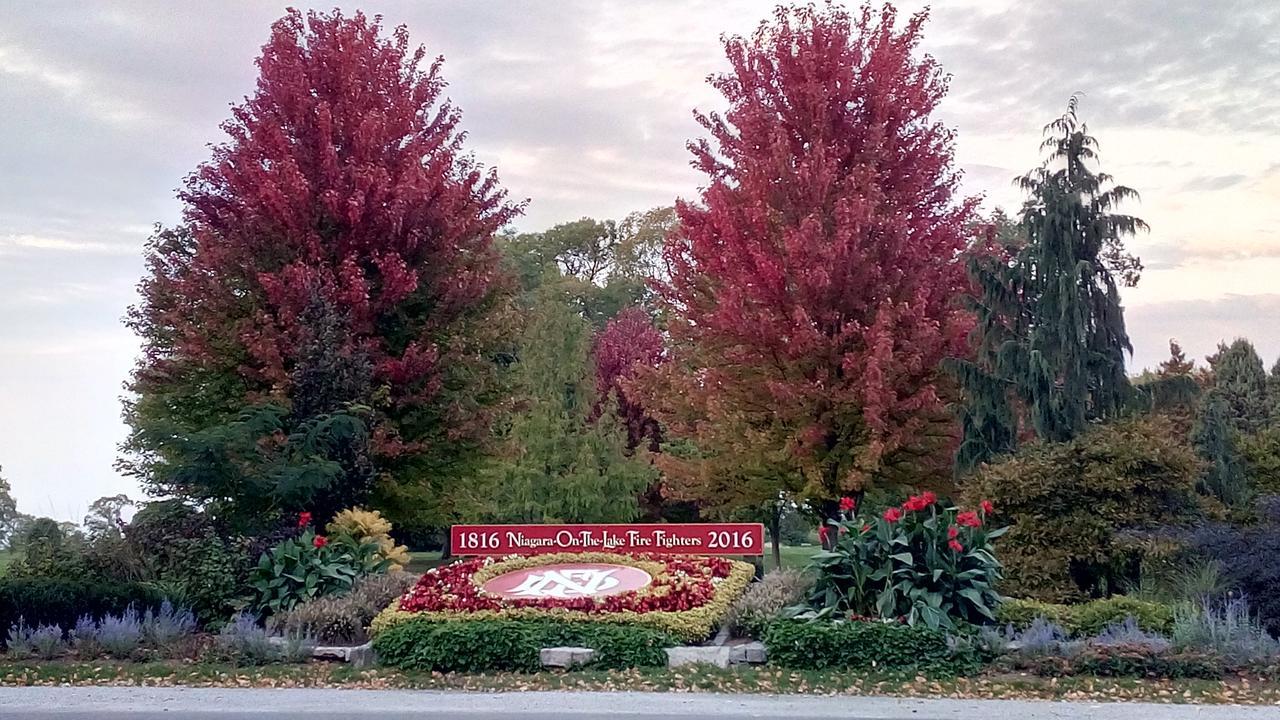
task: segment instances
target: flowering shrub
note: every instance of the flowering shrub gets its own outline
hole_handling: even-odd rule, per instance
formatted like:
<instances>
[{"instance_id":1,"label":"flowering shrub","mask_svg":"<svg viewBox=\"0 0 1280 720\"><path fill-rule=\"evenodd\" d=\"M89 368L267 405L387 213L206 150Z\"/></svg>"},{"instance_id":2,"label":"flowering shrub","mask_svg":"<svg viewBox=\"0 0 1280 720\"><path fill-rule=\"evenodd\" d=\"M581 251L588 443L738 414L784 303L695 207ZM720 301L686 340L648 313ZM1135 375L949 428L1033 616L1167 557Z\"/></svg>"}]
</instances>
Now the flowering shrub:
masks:
<instances>
[{"instance_id":1,"label":"flowering shrub","mask_svg":"<svg viewBox=\"0 0 1280 720\"><path fill-rule=\"evenodd\" d=\"M846 514L833 523L838 535L833 548L813 556L818 579L809 597L809 607L798 615L811 618L871 617L902 620L908 624L922 623L932 628L951 627L957 622L993 622L1000 598L994 587L1002 574L990 543L1007 529L989 529L986 524L995 507L984 501L976 511L940 507L933 492L910 497L901 507L889 507L880 517L868 521Z\"/></svg>"},{"instance_id":2,"label":"flowering shrub","mask_svg":"<svg viewBox=\"0 0 1280 720\"><path fill-rule=\"evenodd\" d=\"M461 619L557 619L643 625L672 633L684 640L704 639L724 617L732 603L742 594L755 573L751 564L720 558L708 558L622 555L606 553L552 553L528 557L514 556L500 560L485 558L465 560L427 571L415 586L374 620L369 632L375 636L391 625L417 617L442 620ZM508 598L486 593L480 588L490 579L511 571L565 562L608 563L633 566L647 571L653 582L642 589L603 596L558 598Z\"/></svg>"},{"instance_id":3,"label":"flowering shrub","mask_svg":"<svg viewBox=\"0 0 1280 720\"><path fill-rule=\"evenodd\" d=\"M254 608L265 613L277 613L289 610L302 602L348 591L356 579L367 575L386 572L391 562L379 556L379 546L372 542L361 542L347 536L339 536L332 541L307 529L301 536L286 540L263 554L251 577L251 584L256 594Z\"/></svg>"}]
</instances>

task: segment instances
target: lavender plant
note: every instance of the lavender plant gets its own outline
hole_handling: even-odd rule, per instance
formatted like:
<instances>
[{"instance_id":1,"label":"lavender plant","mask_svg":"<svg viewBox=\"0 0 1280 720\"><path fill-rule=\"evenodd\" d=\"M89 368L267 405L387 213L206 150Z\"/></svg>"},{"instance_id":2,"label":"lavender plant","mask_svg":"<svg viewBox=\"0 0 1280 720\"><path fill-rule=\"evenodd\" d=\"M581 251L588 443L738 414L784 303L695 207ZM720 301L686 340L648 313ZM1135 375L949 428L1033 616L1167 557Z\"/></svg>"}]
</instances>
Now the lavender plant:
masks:
<instances>
[{"instance_id":1,"label":"lavender plant","mask_svg":"<svg viewBox=\"0 0 1280 720\"><path fill-rule=\"evenodd\" d=\"M225 657L239 665L259 665L269 663L280 655L279 650L270 637L267 631L260 625L257 617L247 613L236 613L222 629L217 639L218 646Z\"/></svg>"},{"instance_id":2,"label":"lavender plant","mask_svg":"<svg viewBox=\"0 0 1280 720\"><path fill-rule=\"evenodd\" d=\"M49 660L59 655L65 647L62 627L55 625L48 624L40 626L31 633L31 644L37 656L42 659Z\"/></svg>"},{"instance_id":3,"label":"lavender plant","mask_svg":"<svg viewBox=\"0 0 1280 720\"><path fill-rule=\"evenodd\" d=\"M1176 608L1172 638L1175 648L1203 651L1217 652L1229 665L1243 666L1280 657L1280 642L1271 637L1253 612L1245 598L1235 598L1227 601L1199 606L1185 604Z\"/></svg>"},{"instance_id":4,"label":"lavender plant","mask_svg":"<svg viewBox=\"0 0 1280 720\"><path fill-rule=\"evenodd\" d=\"M97 625L97 641L106 652L115 658L124 659L131 657L137 652L143 637L143 628L141 619L135 608L131 606L119 615L105 615Z\"/></svg>"},{"instance_id":5,"label":"lavender plant","mask_svg":"<svg viewBox=\"0 0 1280 720\"><path fill-rule=\"evenodd\" d=\"M1103 647L1114 647L1121 646L1141 649L1154 654L1165 652L1171 647L1170 641L1161 635L1144 631L1133 616L1128 616L1121 622L1110 625L1088 642L1092 645Z\"/></svg>"},{"instance_id":6,"label":"lavender plant","mask_svg":"<svg viewBox=\"0 0 1280 720\"><path fill-rule=\"evenodd\" d=\"M160 650L171 650L174 644L186 639L196 631L196 618L190 610L175 608L167 598L155 613L148 609L143 618L143 632L147 641Z\"/></svg>"},{"instance_id":7,"label":"lavender plant","mask_svg":"<svg viewBox=\"0 0 1280 720\"><path fill-rule=\"evenodd\" d=\"M27 626L23 618L19 617L18 622L10 626L6 638L6 646L11 657L17 659L31 657L36 651L33 638L34 632L33 628Z\"/></svg>"},{"instance_id":8,"label":"lavender plant","mask_svg":"<svg viewBox=\"0 0 1280 720\"><path fill-rule=\"evenodd\" d=\"M98 640L98 624L91 615L85 614L78 618L70 634L71 645L82 658L90 658L98 656L102 651L102 647Z\"/></svg>"}]
</instances>

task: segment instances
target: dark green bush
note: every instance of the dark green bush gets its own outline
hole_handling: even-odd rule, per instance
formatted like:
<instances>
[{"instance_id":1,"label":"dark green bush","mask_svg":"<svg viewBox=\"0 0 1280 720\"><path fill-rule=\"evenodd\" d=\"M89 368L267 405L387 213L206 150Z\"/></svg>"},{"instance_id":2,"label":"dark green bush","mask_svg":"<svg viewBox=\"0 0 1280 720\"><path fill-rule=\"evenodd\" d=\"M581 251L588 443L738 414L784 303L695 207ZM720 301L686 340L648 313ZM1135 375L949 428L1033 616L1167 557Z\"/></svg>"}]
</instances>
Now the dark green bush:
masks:
<instances>
[{"instance_id":1,"label":"dark green bush","mask_svg":"<svg viewBox=\"0 0 1280 720\"><path fill-rule=\"evenodd\" d=\"M1116 421L1090 430L1068 443L1030 443L1008 459L982 467L965 487L970 500L989 499L995 504L997 521L1012 525L1000 545L1000 559L1005 569L1001 593L1051 602L1075 602L1108 595L1137 583L1144 552L1125 538L1144 531L1190 523L1201 515L1195 488L1203 467L1186 440L1165 418L1154 416L1135 420Z\"/></svg>"},{"instance_id":2,"label":"dark green bush","mask_svg":"<svg viewBox=\"0 0 1280 720\"><path fill-rule=\"evenodd\" d=\"M155 588L137 583L108 583L92 580L76 580L61 578L5 578L0 581L0 627L5 631L22 617L27 626L58 625L65 629L73 628L79 616L86 615L98 618L106 614L117 614L132 606L140 613L148 609L157 609L163 599Z\"/></svg>"},{"instance_id":3,"label":"dark green bush","mask_svg":"<svg viewBox=\"0 0 1280 720\"><path fill-rule=\"evenodd\" d=\"M976 661L972 654L952 652L945 631L920 625L911 626L894 623L855 621L844 622L779 620L769 625L764 636L770 664L801 670L835 669L842 670L927 670L935 672L957 673L972 669Z\"/></svg>"},{"instance_id":4,"label":"dark green bush","mask_svg":"<svg viewBox=\"0 0 1280 720\"><path fill-rule=\"evenodd\" d=\"M1114 596L1077 605L1067 605L1020 599L1009 599L1000 605L996 616L1000 625L1011 625L1018 631L1030 626L1036 617L1042 617L1066 630L1074 636L1083 637L1094 636L1109 626L1121 622L1127 617L1132 616L1143 630L1167 635L1171 630L1173 623L1173 609L1167 605L1124 596Z\"/></svg>"},{"instance_id":5,"label":"dark green bush","mask_svg":"<svg viewBox=\"0 0 1280 720\"><path fill-rule=\"evenodd\" d=\"M662 666L666 664L665 648L677 643L663 632L641 627L593 623L530 621L437 621L415 620L398 624L380 633L373 641L380 662L402 669L447 672L476 672L499 671L535 672L541 668L539 654L541 648L567 646L592 648L597 651L592 667L612 669L648 666Z\"/></svg>"},{"instance_id":6,"label":"dark green bush","mask_svg":"<svg viewBox=\"0 0 1280 720\"><path fill-rule=\"evenodd\" d=\"M358 644L367 641L366 630L375 616L414 585L419 576L396 570L390 573L369 576L357 579L348 594L318 598L298 605L274 618L275 626L285 632L290 632L312 637L321 643L341 644L345 643Z\"/></svg>"},{"instance_id":7,"label":"dark green bush","mask_svg":"<svg viewBox=\"0 0 1280 720\"><path fill-rule=\"evenodd\" d=\"M1214 655L1195 652L1153 652L1143 648L1122 646L1089 647L1072 660L1071 667L1074 674L1113 677L1145 677L1167 679L1197 678L1208 679L1221 679L1225 672L1222 659Z\"/></svg>"}]
</instances>

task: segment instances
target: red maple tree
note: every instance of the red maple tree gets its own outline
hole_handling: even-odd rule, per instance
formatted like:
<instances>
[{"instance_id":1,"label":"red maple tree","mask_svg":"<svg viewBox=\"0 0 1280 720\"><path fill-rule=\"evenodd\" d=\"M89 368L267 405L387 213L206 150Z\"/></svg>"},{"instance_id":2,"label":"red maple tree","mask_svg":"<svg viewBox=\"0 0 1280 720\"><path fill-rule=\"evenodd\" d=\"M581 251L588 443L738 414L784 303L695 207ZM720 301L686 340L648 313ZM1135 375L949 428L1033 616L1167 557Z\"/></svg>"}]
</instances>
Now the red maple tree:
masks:
<instances>
[{"instance_id":1,"label":"red maple tree","mask_svg":"<svg viewBox=\"0 0 1280 720\"><path fill-rule=\"evenodd\" d=\"M254 400L290 401L303 348L317 333L302 320L317 306L337 314L342 330L330 353L360 358L370 366L370 392L355 400L376 406L383 420L374 430L375 451L383 457L409 458L485 432L486 420L478 389L464 384L482 374L484 321L501 278L490 238L521 209L507 202L496 176L463 153L459 110L443 97L442 58L427 62L423 48L412 49L404 26L384 36L379 18L291 11L276 22L257 62L260 73L255 93L236 106L222 128L231 137L188 177L178 197L185 203L182 227L156 235L148 251L149 274L139 286L143 301L131 311L130 323L145 341L132 388L139 396L130 417L135 427L162 418L189 427L215 422Z\"/></svg>"},{"instance_id":2,"label":"red maple tree","mask_svg":"<svg viewBox=\"0 0 1280 720\"><path fill-rule=\"evenodd\" d=\"M599 404L612 397L615 401L618 417L626 426L628 437L628 451L644 445L652 452L659 451L660 435L658 421L647 412L637 395L624 387L642 368L654 368L663 362L665 351L663 338L643 309L634 306L624 309L608 322L596 337L594 350Z\"/></svg>"},{"instance_id":3,"label":"red maple tree","mask_svg":"<svg viewBox=\"0 0 1280 720\"><path fill-rule=\"evenodd\" d=\"M947 79L933 59L916 51L927 14L920 12L898 29L896 12L890 5L875 13L866 5L856 17L830 6L780 9L749 38L729 37L723 43L732 70L710 80L729 103L726 114L696 114L711 137L690 144L695 166L708 176L700 203L680 202L681 231L671 236L664 251L671 278L657 287L672 337L672 362L640 379L647 401L669 428L709 444L725 442L727 426L743 441L709 454L748 463L747 477L774 476L772 497L776 499L780 458L788 456L814 497L835 498L885 476L887 464L908 451L941 415L939 360L961 349L970 322L954 302L967 283L961 260L977 199L960 197L953 162L953 133L930 116L947 91ZM725 484L702 468L690 472L703 482Z\"/></svg>"}]
</instances>

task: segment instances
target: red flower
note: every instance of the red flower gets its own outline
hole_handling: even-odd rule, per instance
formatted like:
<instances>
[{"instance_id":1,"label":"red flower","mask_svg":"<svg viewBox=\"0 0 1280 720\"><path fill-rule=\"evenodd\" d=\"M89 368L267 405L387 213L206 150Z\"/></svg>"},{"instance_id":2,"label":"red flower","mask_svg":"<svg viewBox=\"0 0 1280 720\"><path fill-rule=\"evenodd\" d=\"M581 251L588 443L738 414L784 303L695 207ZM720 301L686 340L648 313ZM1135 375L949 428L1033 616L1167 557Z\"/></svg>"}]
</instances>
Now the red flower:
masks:
<instances>
[{"instance_id":1,"label":"red flower","mask_svg":"<svg viewBox=\"0 0 1280 720\"><path fill-rule=\"evenodd\" d=\"M827 527L824 525L820 525L818 529L818 536L821 544L826 544L829 532Z\"/></svg>"},{"instance_id":2,"label":"red flower","mask_svg":"<svg viewBox=\"0 0 1280 720\"><path fill-rule=\"evenodd\" d=\"M966 511L958 514L956 518L956 522L958 525L976 528L981 526L982 523L976 512L972 511Z\"/></svg>"},{"instance_id":3,"label":"red flower","mask_svg":"<svg viewBox=\"0 0 1280 720\"><path fill-rule=\"evenodd\" d=\"M959 528L955 526L948 527L948 539L954 540L958 537L959 533Z\"/></svg>"},{"instance_id":4,"label":"red flower","mask_svg":"<svg viewBox=\"0 0 1280 720\"><path fill-rule=\"evenodd\" d=\"M841 512L849 512L855 509L857 504L855 500L851 497L846 496L841 498L839 501L839 508Z\"/></svg>"},{"instance_id":5,"label":"red flower","mask_svg":"<svg viewBox=\"0 0 1280 720\"><path fill-rule=\"evenodd\" d=\"M900 520L901 520L904 515L903 511L895 507L891 507L886 510L883 515L884 520L890 523L895 523Z\"/></svg>"},{"instance_id":6,"label":"red flower","mask_svg":"<svg viewBox=\"0 0 1280 720\"><path fill-rule=\"evenodd\" d=\"M937 500L937 497L935 493L931 491L926 491L921 495L921 499L925 506L929 506L934 504Z\"/></svg>"},{"instance_id":7,"label":"red flower","mask_svg":"<svg viewBox=\"0 0 1280 720\"><path fill-rule=\"evenodd\" d=\"M310 525L312 521L312 513L308 512L301 512L298 516L298 522L297 526L300 528Z\"/></svg>"},{"instance_id":8,"label":"red flower","mask_svg":"<svg viewBox=\"0 0 1280 720\"><path fill-rule=\"evenodd\" d=\"M950 549L956 552L961 552L965 549L962 544L956 540L952 539L947 543Z\"/></svg>"},{"instance_id":9,"label":"red flower","mask_svg":"<svg viewBox=\"0 0 1280 720\"><path fill-rule=\"evenodd\" d=\"M980 504L981 509L984 514L992 514L994 511L994 507L992 503L987 500L982 500Z\"/></svg>"},{"instance_id":10,"label":"red flower","mask_svg":"<svg viewBox=\"0 0 1280 720\"><path fill-rule=\"evenodd\" d=\"M327 537L320 535L316 535L313 541L313 546L317 548L321 548L327 545L328 541Z\"/></svg>"},{"instance_id":11,"label":"red flower","mask_svg":"<svg viewBox=\"0 0 1280 720\"><path fill-rule=\"evenodd\" d=\"M912 495L903 503L902 508L905 510L914 512L922 510L927 507L922 498L918 496Z\"/></svg>"},{"instance_id":12,"label":"red flower","mask_svg":"<svg viewBox=\"0 0 1280 720\"><path fill-rule=\"evenodd\" d=\"M869 524L863 524L863 525L860 531L864 533L867 532L871 529L871 525Z\"/></svg>"}]
</instances>

